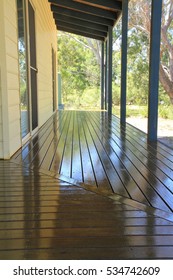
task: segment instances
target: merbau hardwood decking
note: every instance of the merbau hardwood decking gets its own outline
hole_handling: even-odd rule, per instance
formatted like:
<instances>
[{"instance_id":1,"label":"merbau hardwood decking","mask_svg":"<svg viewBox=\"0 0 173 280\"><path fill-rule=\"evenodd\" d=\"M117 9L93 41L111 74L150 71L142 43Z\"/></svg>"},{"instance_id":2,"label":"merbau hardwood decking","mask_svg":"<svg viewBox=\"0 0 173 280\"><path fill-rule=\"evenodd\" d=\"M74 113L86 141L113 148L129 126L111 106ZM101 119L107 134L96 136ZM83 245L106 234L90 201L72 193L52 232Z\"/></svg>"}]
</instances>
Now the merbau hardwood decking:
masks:
<instances>
[{"instance_id":1,"label":"merbau hardwood decking","mask_svg":"<svg viewBox=\"0 0 173 280\"><path fill-rule=\"evenodd\" d=\"M173 222L161 217L156 216L148 208L144 211L126 204L126 201L119 202L101 195L96 194L79 187L58 180L50 176L43 174L37 170L32 170L13 163L0 161L0 259L26 259L62 259L72 260L85 259L173 259Z\"/></svg>"},{"instance_id":2,"label":"merbau hardwood decking","mask_svg":"<svg viewBox=\"0 0 173 280\"><path fill-rule=\"evenodd\" d=\"M73 182L94 191L108 195L112 195L116 194L171 213L173 209L173 151L158 142L154 144L148 143L146 135L142 132L127 124L126 127L120 127L119 119L114 116L109 120L106 112L60 111L51 119L47 123L34 138L30 141L14 156L13 160L18 163L33 169L37 169L57 176L57 178L62 179L68 182Z\"/></svg>"},{"instance_id":3,"label":"merbau hardwood decking","mask_svg":"<svg viewBox=\"0 0 173 280\"><path fill-rule=\"evenodd\" d=\"M173 151L159 143L152 144L147 143L147 138L145 134L129 125L120 128L119 119L113 116L110 120L105 112L90 112L60 111L51 118L14 156L10 161L0 161L0 259L173 259L173 215L172 210L173 196L172 169Z\"/></svg>"}]
</instances>

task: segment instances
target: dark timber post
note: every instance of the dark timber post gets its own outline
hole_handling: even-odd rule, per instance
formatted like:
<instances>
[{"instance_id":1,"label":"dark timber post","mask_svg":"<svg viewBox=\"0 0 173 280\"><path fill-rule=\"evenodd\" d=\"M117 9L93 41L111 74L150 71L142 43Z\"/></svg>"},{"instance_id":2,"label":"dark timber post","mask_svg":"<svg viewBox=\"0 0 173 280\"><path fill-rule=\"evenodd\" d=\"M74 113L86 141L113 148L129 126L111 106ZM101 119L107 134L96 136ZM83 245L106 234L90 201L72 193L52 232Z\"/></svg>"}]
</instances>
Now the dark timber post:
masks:
<instances>
[{"instance_id":1,"label":"dark timber post","mask_svg":"<svg viewBox=\"0 0 173 280\"><path fill-rule=\"evenodd\" d=\"M108 82L108 43L106 39L106 44L105 48L106 46L105 51L105 110L107 110L107 96L108 86L107 88Z\"/></svg>"},{"instance_id":2,"label":"dark timber post","mask_svg":"<svg viewBox=\"0 0 173 280\"><path fill-rule=\"evenodd\" d=\"M101 110L105 109L104 108L105 97L104 94L105 90L104 83L104 75L105 77L104 68L104 42L102 42L101 45Z\"/></svg>"},{"instance_id":3,"label":"dark timber post","mask_svg":"<svg viewBox=\"0 0 173 280\"><path fill-rule=\"evenodd\" d=\"M112 36L113 38L112 34L113 28L111 27L109 27L108 44L108 82L107 80L108 84L108 115L111 116L112 114L112 50L113 46L112 45L113 43Z\"/></svg>"},{"instance_id":4,"label":"dark timber post","mask_svg":"<svg viewBox=\"0 0 173 280\"><path fill-rule=\"evenodd\" d=\"M125 125L126 121L126 100L127 82L127 49L128 31L128 0L123 0L122 3L122 40L121 59L121 101L120 114L120 118L121 124Z\"/></svg>"},{"instance_id":5,"label":"dark timber post","mask_svg":"<svg viewBox=\"0 0 173 280\"><path fill-rule=\"evenodd\" d=\"M62 99L61 84L61 75L58 71L58 109L62 109Z\"/></svg>"},{"instance_id":6,"label":"dark timber post","mask_svg":"<svg viewBox=\"0 0 173 280\"><path fill-rule=\"evenodd\" d=\"M150 43L150 63L149 84L148 113L148 140L151 141L155 141L157 140L157 136L158 114L158 99L159 77L160 55L160 46L161 28L162 6L162 0L152 0L151 26Z\"/></svg>"}]
</instances>

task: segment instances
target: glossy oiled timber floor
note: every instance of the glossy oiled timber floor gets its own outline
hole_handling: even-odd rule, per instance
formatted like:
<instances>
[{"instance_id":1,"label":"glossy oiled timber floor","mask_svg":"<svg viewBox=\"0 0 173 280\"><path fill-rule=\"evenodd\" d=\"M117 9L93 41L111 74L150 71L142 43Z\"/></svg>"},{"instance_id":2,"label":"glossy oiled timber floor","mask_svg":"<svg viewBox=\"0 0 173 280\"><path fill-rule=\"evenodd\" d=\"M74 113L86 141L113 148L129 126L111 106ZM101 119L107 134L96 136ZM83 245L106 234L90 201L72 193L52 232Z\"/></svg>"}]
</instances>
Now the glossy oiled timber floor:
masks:
<instances>
[{"instance_id":1,"label":"glossy oiled timber floor","mask_svg":"<svg viewBox=\"0 0 173 280\"><path fill-rule=\"evenodd\" d=\"M158 212L152 211L151 207L145 206L144 210L139 209L138 205L130 205L130 200L128 201L118 196L116 200L98 194L78 186L72 185L57 179L52 176L44 174L37 169L30 169L9 161L0 161L0 260L29 260L33 259L38 260L42 259L46 260L57 259L63 260L104 259L173 259L173 223L171 214L167 215L160 210L161 217Z\"/></svg>"},{"instance_id":2,"label":"glossy oiled timber floor","mask_svg":"<svg viewBox=\"0 0 173 280\"><path fill-rule=\"evenodd\" d=\"M114 116L110 120L105 112L90 112L60 111L51 118L9 161L0 161L0 259L116 259L173 259L173 175L172 171L173 151L160 143L148 144L146 135L128 124L125 128L120 126L119 119Z\"/></svg>"},{"instance_id":3,"label":"glossy oiled timber floor","mask_svg":"<svg viewBox=\"0 0 173 280\"><path fill-rule=\"evenodd\" d=\"M110 196L114 196L118 195L125 198L130 199L151 207L158 208L166 212L172 213L173 209L173 151L159 142L152 144L147 142L147 138L146 134L127 124L125 128L120 125L119 119L114 116L110 120L106 112L65 111L60 111L49 120L40 130L12 159L15 162L33 170L39 170L45 174L54 176L69 183L76 184L94 192Z\"/></svg>"}]
</instances>

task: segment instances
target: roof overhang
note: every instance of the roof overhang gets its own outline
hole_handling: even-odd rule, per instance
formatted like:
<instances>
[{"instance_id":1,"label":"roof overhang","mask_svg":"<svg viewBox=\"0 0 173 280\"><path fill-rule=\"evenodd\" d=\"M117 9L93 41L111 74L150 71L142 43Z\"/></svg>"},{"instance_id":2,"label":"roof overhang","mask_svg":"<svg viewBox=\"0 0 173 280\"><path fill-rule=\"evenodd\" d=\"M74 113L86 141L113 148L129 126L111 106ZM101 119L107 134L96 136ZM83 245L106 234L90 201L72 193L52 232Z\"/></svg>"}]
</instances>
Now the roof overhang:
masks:
<instances>
[{"instance_id":1,"label":"roof overhang","mask_svg":"<svg viewBox=\"0 0 173 280\"><path fill-rule=\"evenodd\" d=\"M103 41L105 41L108 35L108 30L109 26L114 26L120 15L122 10L122 0L47 0L50 2L53 15L58 30L80 35L87 37L92 38Z\"/></svg>"}]
</instances>

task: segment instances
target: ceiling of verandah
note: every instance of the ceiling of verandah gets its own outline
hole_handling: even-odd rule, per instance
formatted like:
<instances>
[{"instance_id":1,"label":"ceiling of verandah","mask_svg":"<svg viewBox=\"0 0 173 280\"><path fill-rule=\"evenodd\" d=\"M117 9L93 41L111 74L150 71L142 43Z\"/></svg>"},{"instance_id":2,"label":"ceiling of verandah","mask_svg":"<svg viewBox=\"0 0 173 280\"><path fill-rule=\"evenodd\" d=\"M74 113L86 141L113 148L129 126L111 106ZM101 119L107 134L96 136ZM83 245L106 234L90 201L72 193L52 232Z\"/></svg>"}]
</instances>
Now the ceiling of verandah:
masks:
<instances>
[{"instance_id":1,"label":"ceiling of verandah","mask_svg":"<svg viewBox=\"0 0 173 280\"><path fill-rule=\"evenodd\" d=\"M47 0L50 2L53 15L58 30L67 32L103 41L107 38L109 26L113 27L118 19L121 13L122 9L122 0Z\"/></svg>"}]
</instances>

